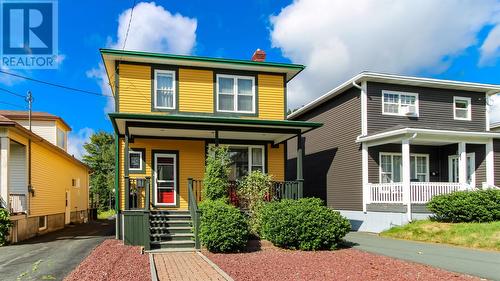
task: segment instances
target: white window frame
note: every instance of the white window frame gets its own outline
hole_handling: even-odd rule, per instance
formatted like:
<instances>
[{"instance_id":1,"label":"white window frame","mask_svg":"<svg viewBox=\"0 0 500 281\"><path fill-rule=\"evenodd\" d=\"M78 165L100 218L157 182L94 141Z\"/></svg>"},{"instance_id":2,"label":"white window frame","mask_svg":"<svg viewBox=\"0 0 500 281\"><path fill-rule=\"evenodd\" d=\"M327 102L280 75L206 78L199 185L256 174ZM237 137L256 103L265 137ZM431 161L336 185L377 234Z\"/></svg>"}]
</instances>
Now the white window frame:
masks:
<instances>
[{"instance_id":1,"label":"white window frame","mask_svg":"<svg viewBox=\"0 0 500 281\"><path fill-rule=\"evenodd\" d=\"M391 156L391 178L395 178L393 176L394 172L393 165L394 165L393 158L394 156L398 156L402 157L402 153L386 152L380 152L379 155L379 183L382 183L383 174L382 167L381 162L382 164L382 156ZM421 175L424 173L417 173L417 164L416 157L425 157L426 159L426 172L425 174L426 178L426 182L430 181L430 175L429 158L429 154L410 153L410 158L415 157L415 176ZM402 181L402 175L401 173L400 178ZM403 172L401 167L400 171ZM411 166L410 164L410 168L411 170Z\"/></svg>"},{"instance_id":2,"label":"white window frame","mask_svg":"<svg viewBox=\"0 0 500 281\"><path fill-rule=\"evenodd\" d=\"M255 76L240 76L236 75L216 74L216 104L217 112L236 113L242 113L255 114L256 110L256 99L255 80ZM219 78L229 78L233 79L233 110L221 110L219 107ZM248 111L238 110L238 82L237 84L238 79L252 80L252 110Z\"/></svg>"},{"instance_id":3,"label":"white window frame","mask_svg":"<svg viewBox=\"0 0 500 281\"><path fill-rule=\"evenodd\" d=\"M44 226L40 227L39 225L38 229L39 231L46 230L48 226L48 224L47 226L48 222L47 215L43 215L45 216L40 216L39 219L40 222L40 217L43 217L44 221Z\"/></svg>"},{"instance_id":4,"label":"white window frame","mask_svg":"<svg viewBox=\"0 0 500 281\"><path fill-rule=\"evenodd\" d=\"M139 154L140 160L139 168L131 168L129 164L129 171L142 171L143 167L142 168L143 160L143 155L142 151L129 151L129 157L130 159L130 155L135 154ZM130 160L129 158L129 162L130 164Z\"/></svg>"},{"instance_id":5,"label":"white window frame","mask_svg":"<svg viewBox=\"0 0 500 281\"><path fill-rule=\"evenodd\" d=\"M466 157L471 159L471 163L470 164L472 168L471 179L471 183L470 185L475 188L476 176L475 158L475 154L476 153L472 152L470 153L466 153ZM458 179L455 180L452 176L453 169L452 165L452 161L454 158L457 162L457 165L459 165L459 156L457 155L449 155L448 158L448 181L451 182L458 182Z\"/></svg>"},{"instance_id":6,"label":"white window frame","mask_svg":"<svg viewBox=\"0 0 500 281\"><path fill-rule=\"evenodd\" d=\"M153 91L154 91L153 95L154 103L154 108L156 109L160 109L175 110L176 108L177 89L176 86L176 75L175 71L171 70L167 70L155 69L154 72L154 87ZM171 74L172 76L172 80L173 98L173 102L172 107L158 106L157 101L157 80L158 74Z\"/></svg>"},{"instance_id":7,"label":"white window frame","mask_svg":"<svg viewBox=\"0 0 500 281\"><path fill-rule=\"evenodd\" d=\"M454 96L453 99L453 108L454 120L458 120L471 121L471 99L470 97L466 97ZM467 117L465 118L458 117L456 113L457 110L463 110L465 109L457 108L456 105L456 101L466 101L467 103L467 109L466 107L467 113Z\"/></svg>"},{"instance_id":8,"label":"white window frame","mask_svg":"<svg viewBox=\"0 0 500 281\"><path fill-rule=\"evenodd\" d=\"M155 153L154 156L155 165L154 166L154 190L155 198L154 202L156 206L168 206L172 207L173 206L177 206L177 197L178 193L177 186L177 177L178 161L177 156L176 154L166 153ZM158 158L160 157L166 157L173 158L174 160L173 179L173 183L174 199L173 203L159 203L158 200L158 195L157 176L157 172Z\"/></svg>"},{"instance_id":9,"label":"white window frame","mask_svg":"<svg viewBox=\"0 0 500 281\"><path fill-rule=\"evenodd\" d=\"M232 144L222 144L220 145L229 148L247 148L249 157L248 162L249 172L252 172L252 148L261 148L262 154L261 152L262 160L262 167L263 173L267 173L267 170L265 158L266 148L265 150L265 145L252 145ZM210 146L214 146L214 144L210 144Z\"/></svg>"},{"instance_id":10,"label":"white window frame","mask_svg":"<svg viewBox=\"0 0 500 281\"><path fill-rule=\"evenodd\" d=\"M64 149L66 149L67 145L67 142L66 131L62 130L64 129L56 128L56 145L61 148ZM62 142L62 146L58 145L61 144L58 142ZM60 136L59 132L63 134Z\"/></svg>"},{"instance_id":11,"label":"white window frame","mask_svg":"<svg viewBox=\"0 0 500 281\"><path fill-rule=\"evenodd\" d=\"M418 93L409 92L393 91L388 90L384 90L383 89L381 98L382 106L382 115L404 116L413 117L419 117L419 97ZM414 96L415 98L415 114L411 115L409 115L402 113L401 95L408 96ZM385 112L385 108L384 95L386 94L399 95L398 102L398 113Z\"/></svg>"}]
</instances>

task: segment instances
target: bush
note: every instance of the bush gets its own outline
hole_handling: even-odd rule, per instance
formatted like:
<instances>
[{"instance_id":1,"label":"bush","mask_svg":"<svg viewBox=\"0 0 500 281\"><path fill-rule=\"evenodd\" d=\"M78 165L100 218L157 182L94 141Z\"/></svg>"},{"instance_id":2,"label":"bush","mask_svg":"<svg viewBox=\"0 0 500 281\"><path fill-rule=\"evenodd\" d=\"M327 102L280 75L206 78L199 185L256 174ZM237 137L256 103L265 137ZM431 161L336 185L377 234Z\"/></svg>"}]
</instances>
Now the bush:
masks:
<instances>
[{"instance_id":1,"label":"bush","mask_svg":"<svg viewBox=\"0 0 500 281\"><path fill-rule=\"evenodd\" d=\"M269 192L272 185L272 177L259 171L253 171L238 182L237 188L237 192L239 200L239 204L241 208L248 210L250 227L252 234L257 235L260 227L260 223L256 216L257 211L262 205L264 201L265 197L269 195Z\"/></svg>"},{"instance_id":2,"label":"bush","mask_svg":"<svg viewBox=\"0 0 500 281\"><path fill-rule=\"evenodd\" d=\"M217 146L213 146L209 148L207 157L204 177L203 184L203 189L202 194L204 199L211 200L216 200L221 199L228 200L228 196L230 164L230 160L228 151L226 147Z\"/></svg>"},{"instance_id":3,"label":"bush","mask_svg":"<svg viewBox=\"0 0 500 281\"><path fill-rule=\"evenodd\" d=\"M427 204L427 208L434 213L433 219L445 222L488 222L500 220L500 190L487 189L489 190L467 191L460 191L449 194L436 196Z\"/></svg>"},{"instance_id":4,"label":"bush","mask_svg":"<svg viewBox=\"0 0 500 281\"><path fill-rule=\"evenodd\" d=\"M12 225L12 221L11 223L9 216L9 212L6 209L0 208L0 246L2 246L6 244L6 238L9 233L9 227L13 226Z\"/></svg>"},{"instance_id":5,"label":"bush","mask_svg":"<svg viewBox=\"0 0 500 281\"><path fill-rule=\"evenodd\" d=\"M340 215L340 213L324 206L322 199L312 198L305 198L297 200L283 200L279 202L273 202L265 204L260 211L259 215L262 224L260 232L263 237L277 246L285 248L305 250L335 249L340 241L350 231L350 224L348 220Z\"/></svg>"},{"instance_id":6,"label":"bush","mask_svg":"<svg viewBox=\"0 0 500 281\"><path fill-rule=\"evenodd\" d=\"M244 248L248 241L248 225L243 214L238 209L233 206L228 204L222 200L210 201L212 200L207 200L200 203L201 217L200 230L199 234L201 243L211 252L235 252Z\"/></svg>"}]
</instances>

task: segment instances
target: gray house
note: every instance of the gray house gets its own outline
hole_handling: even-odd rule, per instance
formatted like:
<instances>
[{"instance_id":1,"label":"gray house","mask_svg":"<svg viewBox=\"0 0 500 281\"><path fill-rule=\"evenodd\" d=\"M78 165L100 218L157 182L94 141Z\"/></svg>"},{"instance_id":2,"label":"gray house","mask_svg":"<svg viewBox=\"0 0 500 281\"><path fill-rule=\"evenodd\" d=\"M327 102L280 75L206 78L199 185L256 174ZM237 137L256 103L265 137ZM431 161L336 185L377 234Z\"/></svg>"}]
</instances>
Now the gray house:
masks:
<instances>
[{"instance_id":1,"label":"gray house","mask_svg":"<svg viewBox=\"0 0 500 281\"><path fill-rule=\"evenodd\" d=\"M308 167L304 172L304 195L323 198L329 207L336 209L351 220L354 229L378 232L395 225L402 225L413 219L429 217L429 212L424 206L433 196L463 190L500 186L500 132L490 131L489 115L490 96L500 92L500 85L493 85L402 76L368 72L363 72L291 114L287 119L320 122L324 126L302 136L304 166ZM295 178L294 170L297 150L288 150L287 178ZM287 147L295 147L298 139L291 139Z\"/></svg>"}]
</instances>

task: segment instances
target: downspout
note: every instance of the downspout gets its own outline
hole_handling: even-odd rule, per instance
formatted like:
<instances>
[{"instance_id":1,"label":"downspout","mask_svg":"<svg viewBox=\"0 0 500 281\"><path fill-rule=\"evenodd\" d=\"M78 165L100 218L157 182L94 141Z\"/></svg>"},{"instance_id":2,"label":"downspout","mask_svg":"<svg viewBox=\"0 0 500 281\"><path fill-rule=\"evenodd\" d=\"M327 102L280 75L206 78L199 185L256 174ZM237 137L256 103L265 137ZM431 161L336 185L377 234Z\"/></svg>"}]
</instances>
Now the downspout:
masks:
<instances>
[{"instance_id":1,"label":"downspout","mask_svg":"<svg viewBox=\"0 0 500 281\"><path fill-rule=\"evenodd\" d=\"M358 84L356 84L356 81L352 81L352 85L357 88L361 90L363 90L362 86Z\"/></svg>"}]
</instances>

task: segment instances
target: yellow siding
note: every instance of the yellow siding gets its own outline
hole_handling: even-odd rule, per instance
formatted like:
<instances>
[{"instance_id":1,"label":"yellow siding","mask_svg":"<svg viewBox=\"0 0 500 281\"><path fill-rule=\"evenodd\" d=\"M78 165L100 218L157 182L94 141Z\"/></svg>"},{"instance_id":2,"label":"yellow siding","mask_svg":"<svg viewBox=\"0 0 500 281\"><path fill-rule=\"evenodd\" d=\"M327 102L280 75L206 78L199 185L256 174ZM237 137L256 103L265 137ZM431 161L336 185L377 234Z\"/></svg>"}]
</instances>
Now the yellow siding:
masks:
<instances>
[{"instance_id":1,"label":"yellow siding","mask_svg":"<svg viewBox=\"0 0 500 281\"><path fill-rule=\"evenodd\" d=\"M213 111L213 97L214 93L213 82L213 72L209 70L183 69L179 69L179 111L183 112L212 113Z\"/></svg>"},{"instance_id":2,"label":"yellow siding","mask_svg":"<svg viewBox=\"0 0 500 281\"><path fill-rule=\"evenodd\" d=\"M272 148L271 145L268 145L268 174L272 175L273 180L279 181L283 181L285 179L284 154L284 144L280 144L278 148Z\"/></svg>"},{"instance_id":3,"label":"yellow siding","mask_svg":"<svg viewBox=\"0 0 500 281\"><path fill-rule=\"evenodd\" d=\"M281 120L285 119L284 113L285 103L284 83L283 76L278 75L258 74L258 110L260 119L266 119Z\"/></svg>"},{"instance_id":4,"label":"yellow siding","mask_svg":"<svg viewBox=\"0 0 500 281\"><path fill-rule=\"evenodd\" d=\"M130 113L147 113L151 112L151 67L149 66L124 64L120 64L119 69L119 88L118 92L119 104L119 109L116 111Z\"/></svg>"},{"instance_id":5,"label":"yellow siding","mask_svg":"<svg viewBox=\"0 0 500 281\"><path fill-rule=\"evenodd\" d=\"M32 185L35 190L35 196L30 198L30 216L36 216L65 213L65 193L67 189L71 192L71 211L79 211L88 209L88 170L83 166L64 156L59 152L53 150L57 148L51 148L37 140L32 140ZM9 136L12 140L16 141L28 147L28 139L10 130ZM72 187L72 179L80 178L80 188Z\"/></svg>"},{"instance_id":6,"label":"yellow siding","mask_svg":"<svg viewBox=\"0 0 500 281\"><path fill-rule=\"evenodd\" d=\"M173 140L139 139L135 139L134 143L130 143L130 148L146 148L146 165L145 174L130 174L130 178L139 177L152 176L152 150L174 150L178 151L179 155L178 163L179 167L179 186L180 194L179 209L188 209L187 178L192 177L196 179L202 179L204 173L205 141L187 140ZM124 171L124 142L123 138L120 142L120 208L124 209L124 183L123 179Z\"/></svg>"}]
</instances>

